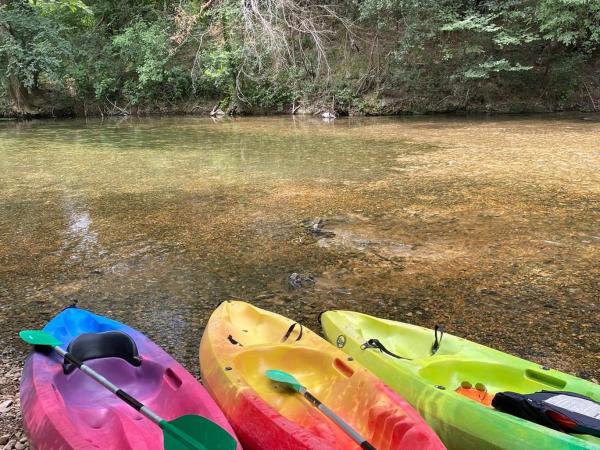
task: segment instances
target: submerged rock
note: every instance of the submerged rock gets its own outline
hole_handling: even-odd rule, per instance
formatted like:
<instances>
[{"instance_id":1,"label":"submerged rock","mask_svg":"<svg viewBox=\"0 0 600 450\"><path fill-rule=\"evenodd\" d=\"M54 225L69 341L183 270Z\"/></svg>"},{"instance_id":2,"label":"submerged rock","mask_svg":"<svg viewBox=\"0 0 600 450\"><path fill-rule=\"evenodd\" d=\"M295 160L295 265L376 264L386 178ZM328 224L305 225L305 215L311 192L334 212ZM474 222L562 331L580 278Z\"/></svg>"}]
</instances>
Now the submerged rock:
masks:
<instances>
[{"instance_id":1,"label":"submerged rock","mask_svg":"<svg viewBox=\"0 0 600 450\"><path fill-rule=\"evenodd\" d=\"M287 280L289 285L294 289L298 289L303 288L310 287L314 286L315 282L313 275L309 274L302 274L294 272L288 276Z\"/></svg>"},{"instance_id":2,"label":"submerged rock","mask_svg":"<svg viewBox=\"0 0 600 450\"><path fill-rule=\"evenodd\" d=\"M335 236L334 232L322 229L325 224L325 220L320 217L318 217L311 221L309 220L305 221L305 225L310 232L317 236L321 237L330 238Z\"/></svg>"}]
</instances>

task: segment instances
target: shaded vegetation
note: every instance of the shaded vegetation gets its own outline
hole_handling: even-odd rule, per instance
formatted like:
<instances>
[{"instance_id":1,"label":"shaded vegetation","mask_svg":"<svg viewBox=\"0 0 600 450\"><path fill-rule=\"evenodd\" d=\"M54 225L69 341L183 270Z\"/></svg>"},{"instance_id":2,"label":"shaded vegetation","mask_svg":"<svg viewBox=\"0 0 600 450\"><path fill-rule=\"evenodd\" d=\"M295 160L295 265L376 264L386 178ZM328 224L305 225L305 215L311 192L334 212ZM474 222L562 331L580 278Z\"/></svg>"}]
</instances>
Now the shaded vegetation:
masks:
<instances>
[{"instance_id":1,"label":"shaded vegetation","mask_svg":"<svg viewBox=\"0 0 600 450\"><path fill-rule=\"evenodd\" d=\"M600 0L335 0L331 3L291 0L206 0L205 4L194 1L144 0L0 0L0 105L8 105L15 114L125 114L166 111L195 112L219 107L230 112L334 110L355 113L387 113L470 110L489 111L532 111L566 109L595 110L600 107Z\"/></svg>"}]
</instances>

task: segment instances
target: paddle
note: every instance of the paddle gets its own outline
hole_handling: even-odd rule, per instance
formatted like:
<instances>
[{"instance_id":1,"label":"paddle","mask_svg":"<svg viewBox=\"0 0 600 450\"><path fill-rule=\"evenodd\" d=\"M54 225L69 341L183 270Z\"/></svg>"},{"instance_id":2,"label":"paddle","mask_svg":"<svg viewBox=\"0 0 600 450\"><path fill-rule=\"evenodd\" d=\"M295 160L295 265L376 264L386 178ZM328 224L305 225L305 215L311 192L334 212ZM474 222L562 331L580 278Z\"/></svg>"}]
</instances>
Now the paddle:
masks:
<instances>
[{"instance_id":1,"label":"paddle","mask_svg":"<svg viewBox=\"0 0 600 450\"><path fill-rule=\"evenodd\" d=\"M283 384L304 396L310 403L316 407L339 426L356 442L365 450L377 450L373 446L341 418L330 409L322 403L302 386L298 380L292 375L283 371L270 369L265 372L266 376L273 381Z\"/></svg>"},{"instance_id":2,"label":"paddle","mask_svg":"<svg viewBox=\"0 0 600 450\"><path fill-rule=\"evenodd\" d=\"M105 378L61 348L61 342L52 335L41 330L23 330L18 334L24 341L32 345L52 347L57 353L110 391L130 406L138 411L160 427L163 431L164 445L164 450L234 450L237 446L235 439L225 430L213 422L203 417L195 415L183 415L171 421L167 421L124 391L113 384Z\"/></svg>"}]
</instances>

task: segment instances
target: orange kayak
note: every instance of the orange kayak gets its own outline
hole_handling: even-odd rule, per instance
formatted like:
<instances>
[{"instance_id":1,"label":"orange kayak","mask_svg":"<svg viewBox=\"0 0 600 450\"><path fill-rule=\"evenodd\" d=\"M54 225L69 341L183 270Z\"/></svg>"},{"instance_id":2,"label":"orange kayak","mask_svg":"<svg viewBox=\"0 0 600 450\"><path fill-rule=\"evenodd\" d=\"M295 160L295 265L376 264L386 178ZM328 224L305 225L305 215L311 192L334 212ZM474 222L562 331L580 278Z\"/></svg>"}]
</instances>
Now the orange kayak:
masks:
<instances>
[{"instance_id":1,"label":"orange kayak","mask_svg":"<svg viewBox=\"0 0 600 450\"><path fill-rule=\"evenodd\" d=\"M300 395L282 389L264 375L269 368L291 373L304 386L379 450L418 449L424 450L443 449L443 445L437 436L409 404L358 363L314 333L291 320L240 301L229 301L221 304L213 313L206 327L200 343L200 358L203 383L225 413L245 449L311 450L360 449L359 445Z\"/></svg>"}]
</instances>

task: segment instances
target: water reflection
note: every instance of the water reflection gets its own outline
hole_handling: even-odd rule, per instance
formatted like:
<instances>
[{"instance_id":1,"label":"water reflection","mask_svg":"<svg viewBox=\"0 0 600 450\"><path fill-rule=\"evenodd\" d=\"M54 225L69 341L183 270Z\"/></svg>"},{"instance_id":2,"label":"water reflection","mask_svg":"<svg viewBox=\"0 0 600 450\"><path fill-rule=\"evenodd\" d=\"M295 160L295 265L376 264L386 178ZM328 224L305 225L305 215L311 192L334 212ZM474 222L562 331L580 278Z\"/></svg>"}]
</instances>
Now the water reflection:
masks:
<instances>
[{"instance_id":1,"label":"water reflection","mask_svg":"<svg viewBox=\"0 0 600 450\"><path fill-rule=\"evenodd\" d=\"M92 223L89 212L85 210L78 210L72 205L65 205L65 210L67 221L67 229L65 235L65 239L62 250L64 252L68 252L71 263L77 263L86 258L94 256L91 252L98 253L98 238L97 234L89 229Z\"/></svg>"}]
</instances>

